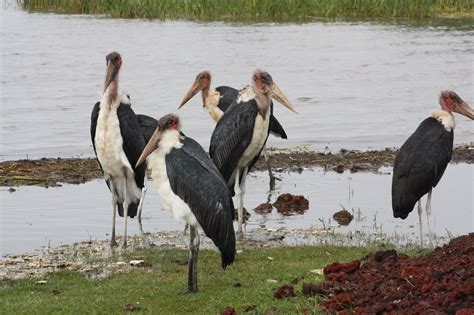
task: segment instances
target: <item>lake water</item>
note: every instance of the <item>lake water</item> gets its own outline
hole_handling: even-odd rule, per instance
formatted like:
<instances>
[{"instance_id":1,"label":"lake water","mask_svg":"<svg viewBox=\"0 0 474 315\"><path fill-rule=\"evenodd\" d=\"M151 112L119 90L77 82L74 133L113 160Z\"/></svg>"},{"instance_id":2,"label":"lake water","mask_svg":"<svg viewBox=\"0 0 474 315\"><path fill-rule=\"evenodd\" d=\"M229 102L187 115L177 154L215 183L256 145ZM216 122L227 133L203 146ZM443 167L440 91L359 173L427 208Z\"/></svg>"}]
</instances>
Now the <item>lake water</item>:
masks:
<instances>
[{"instance_id":1,"label":"lake water","mask_svg":"<svg viewBox=\"0 0 474 315\"><path fill-rule=\"evenodd\" d=\"M263 226L270 228L304 228L337 225L331 216L342 207L355 213L355 218L348 226L335 228L339 232L383 233L389 235L399 235L415 240L418 236L418 216L416 210L405 220L393 219L390 198L391 176L388 172L376 175L369 173L326 173L320 169L306 170L301 173L277 173L282 180L277 182L276 190L268 196L268 174L259 172L249 175L245 200L245 207L252 213L246 227L247 231ZM7 253L20 253L48 245L54 246L89 239L97 240L110 238L111 220L110 194L103 180L97 180L81 185L67 185L58 188L20 187L16 192L10 193L5 188L0 191L0 196L2 201L0 257ZM465 234L474 231L473 197L472 193L473 181L473 169L470 164L449 165L442 180L434 191L432 201L432 227L435 234L440 236ZM161 208L159 197L151 182L148 182L148 188L143 211L143 227L145 232L184 230L184 221L176 221L168 211ZM251 210L268 199L273 203L280 193L290 193L304 195L309 201L309 209L300 215L284 216L273 209L272 213L263 215L257 214ZM129 234L139 234L139 227L136 219L131 219L129 226ZM123 218L117 218L117 234L123 236ZM427 232L425 215L423 215L424 232Z\"/></svg>"},{"instance_id":2,"label":"lake water","mask_svg":"<svg viewBox=\"0 0 474 315\"><path fill-rule=\"evenodd\" d=\"M105 55L116 49L123 57L120 88L130 94L135 111L157 117L174 112L199 71L206 69L213 71L213 86L227 85L239 88L249 84L252 72L259 67L266 69L301 113L296 115L279 105L275 105L275 114L285 128L289 137L287 141L270 137L268 145L281 147L310 143L315 149L368 148L399 147L431 110L439 108L438 97L441 90L452 89L468 102L474 101L473 77L474 27L418 27L361 23L330 23L241 25L237 24L109 19L89 16L42 14L31 14L12 8L1 8L1 115L0 160L30 157L93 156L89 130L91 108L99 98L105 69ZM184 132L207 148L214 124L202 108L200 97L195 97L181 112ZM473 124L462 116L457 116L456 143L473 142Z\"/></svg>"},{"instance_id":3,"label":"lake water","mask_svg":"<svg viewBox=\"0 0 474 315\"><path fill-rule=\"evenodd\" d=\"M91 108L99 98L105 69L105 55L113 50L119 51L123 58L120 87L130 94L135 111L157 117L169 112L174 112L199 70L210 69L213 74L213 86L228 85L238 88L248 84L253 70L259 67L266 69L299 110L300 114L296 115L276 104L275 113L290 137L287 141L269 137L269 146L285 147L308 144L314 149L367 148L399 147L431 110L439 108L437 99L441 90L452 89L472 105L474 98L474 27L414 26L337 22L329 23L244 25L238 24L106 19L100 17L26 13L16 9L1 7L0 160L43 157L93 156L89 132ZM50 243L54 245L92 238L99 239L107 238L110 231L110 196L103 181L93 181L83 185L69 185L59 188L20 187L16 192L0 191L1 215L1 254L26 251ZM283 178L271 200L280 192L291 192L306 195L310 201L310 209L303 215L284 217L274 211L271 215L251 215L248 230L263 225L271 227L306 227L321 224L320 219L327 223L341 204L347 209L361 210L365 219L342 230L370 229L375 217L386 233L400 232L408 235L417 234L417 215L412 213L406 221L392 219L390 205L390 175L325 173L319 169L298 174L280 174ZM469 165L450 165L433 196L433 230L439 235L467 233L474 230L473 205L473 167ZM198 141L207 149L214 124L202 108L200 97L196 97L180 112L184 132ZM159 206L159 197L150 184L144 211L144 228L148 231L183 229L183 222L177 222ZM258 173L248 180L246 204L250 210L268 198L266 174ZM464 117L457 116L455 143L473 142L473 124ZM130 233L138 233L135 219L130 225ZM118 232L123 233L119 219Z\"/></svg>"}]
</instances>

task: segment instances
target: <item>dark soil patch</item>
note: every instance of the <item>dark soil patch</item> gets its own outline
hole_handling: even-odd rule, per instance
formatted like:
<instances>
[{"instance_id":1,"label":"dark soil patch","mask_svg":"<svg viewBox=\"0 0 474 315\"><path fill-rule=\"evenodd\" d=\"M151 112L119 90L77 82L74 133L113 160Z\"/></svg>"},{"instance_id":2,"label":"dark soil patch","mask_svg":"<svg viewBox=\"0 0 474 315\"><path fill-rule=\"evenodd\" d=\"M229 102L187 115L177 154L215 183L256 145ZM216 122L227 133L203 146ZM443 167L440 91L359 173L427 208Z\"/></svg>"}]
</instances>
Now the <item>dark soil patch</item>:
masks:
<instances>
[{"instance_id":1,"label":"dark soil patch","mask_svg":"<svg viewBox=\"0 0 474 315\"><path fill-rule=\"evenodd\" d=\"M350 224L350 223L353 219L353 215L348 211L344 209L333 214L333 219L341 225L346 226Z\"/></svg>"},{"instance_id":2,"label":"dark soil patch","mask_svg":"<svg viewBox=\"0 0 474 315\"><path fill-rule=\"evenodd\" d=\"M401 254L397 254L395 250L378 252L370 256L367 262L361 265L359 260L346 264L333 263L324 269L326 280L319 284L303 284L303 293L308 296L315 295L322 295L327 297L320 302L322 306L331 312L339 311L343 314L380 314L385 313L396 314L455 314L459 311L469 309L474 310L474 233L453 240L448 244L435 250L427 255L418 257L410 257Z\"/></svg>"},{"instance_id":3,"label":"dark soil patch","mask_svg":"<svg viewBox=\"0 0 474 315\"><path fill-rule=\"evenodd\" d=\"M279 299L294 297L295 295L293 286L289 284L286 284L282 286L274 289L273 290L273 294L274 298Z\"/></svg>"},{"instance_id":4,"label":"dark soil patch","mask_svg":"<svg viewBox=\"0 0 474 315\"><path fill-rule=\"evenodd\" d=\"M262 203L254 209L254 212L258 214L267 214L272 212L273 208L273 207L271 203Z\"/></svg>"},{"instance_id":5,"label":"dark soil patch","mask_svg":"<svg viewBox=\"0 0 474 315\"><path fill-rule=\"evenodd\" d=\"M8 161L0 163L0 186L11 186L34 185L46 187L58 186L62 183L73 184L80 184L103 176L96 159L90 158L81 159L77 158L43 158L38 160L28 160ZM301 172L304 168L313 167L322 167L329 171L343 172L348 169L352 172L363 171L377 172L381 166L391 166L398 150L388 149L377 151L349 151L343 149L337 153L305 152L279 153L270 153L270 162L273 169L280 172L285 170ZM452 162L474 163L474 155L470 145L462 145L454 149ZM260 171L268 169L262 156L253 169Z\"/></svg>"},{"instance_id":6,"label":"dark soil patch","mask_svg":"<svg viewBox=\"0 0 474 315\"><path fill-rule=\"evenodd\" d=\"M305 210L309 209L309 201L304 196L298 195L294 195L286 193L287 194L281 194L273 204L273 206L278 209L276 210L280 213L284 215L300 214L304 213Z\"/></svg>"}]
</instances>

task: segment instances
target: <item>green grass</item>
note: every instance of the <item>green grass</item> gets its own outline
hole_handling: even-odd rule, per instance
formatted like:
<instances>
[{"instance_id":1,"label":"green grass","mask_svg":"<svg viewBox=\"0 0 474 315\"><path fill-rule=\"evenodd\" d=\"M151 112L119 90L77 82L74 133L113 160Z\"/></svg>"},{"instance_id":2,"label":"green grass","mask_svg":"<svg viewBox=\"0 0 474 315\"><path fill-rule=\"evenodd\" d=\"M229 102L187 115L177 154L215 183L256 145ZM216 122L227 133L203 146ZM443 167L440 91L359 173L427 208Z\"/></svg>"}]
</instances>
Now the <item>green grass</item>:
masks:
<instances>
[{"instance_id":1,"label":"green grass","mask_svg":"<svg viewBox=\"0 0 474 315\"><path fill-rule=\"evenodd\" d=\"M47 280L47 284L34 284L38 279L4 280L0 281L0 314L112 314L123 313L123 306L128 303L140 306L143 313L178 314L190 313L203 314L216 314L229 305L233 306L238 313L242 313L245 306L254 304L260 314L273 306L283 313L293 313L305 308L314 313L322 313L313 298L306 298L301 295L302 282L319 282L323 277L309 271L322 268L329 263L337 261L344 262L362 258L370 252L368 248L350 248L327 246L314 247L302 246L246 250L237 255L236 263L224 271L220 267L220 258L217 252L206 250L200 251L200 256L198 276L199 292L195 294L181 295L186 289L187 273L187 266L179 265L176 260L187 260L188 252L184 250L170 249L149 249L127 255L124 260L140 257L152 263L152 268L136 268L130 273L117 274L106 279L94 280L74 272L62 272L52 273L39 279ZM302 276L305 278L295 285L297 297L283 300L275 300L272 295L272 289ZM266 279L276 279L279 283L270 283ZM234 287L235 283L240 283L242 287Z\"/></svg>"},{"instance_id":2,"label":"green grass","mask_svg":"<svg viewBox=\"0 0 474 315\"><path fill-rule=\"evenodd\" d=\"M174 19L213 21L307 21L316 18L338 18L349 19L366 18L388 19L392 18L419 19L446 17L457 17L474 18L474 1L470 0L17 0L25 10L37 12L51 12L71 14L105 14L114 18Z\"/></svg>"}]
</instances>

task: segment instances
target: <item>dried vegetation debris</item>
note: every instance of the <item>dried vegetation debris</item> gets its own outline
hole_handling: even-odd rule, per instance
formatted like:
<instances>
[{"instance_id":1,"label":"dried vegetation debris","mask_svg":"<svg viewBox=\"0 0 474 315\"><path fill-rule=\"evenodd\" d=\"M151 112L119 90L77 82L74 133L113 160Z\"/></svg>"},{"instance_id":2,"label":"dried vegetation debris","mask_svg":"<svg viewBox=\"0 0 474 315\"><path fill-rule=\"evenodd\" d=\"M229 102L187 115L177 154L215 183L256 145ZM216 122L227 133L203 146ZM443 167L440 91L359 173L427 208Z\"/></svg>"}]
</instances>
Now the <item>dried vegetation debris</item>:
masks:
<instances>
[{"instance_id":1,"label":"dried vegetation debris","mask_svg":"<svg viewBox=\"0 0 474 315\"><path fill-rule=\"evenodd\" d=\"M34 185L45 187L58 187L60 183L77 184L83 183L90 180L102 177L103 174L96 159L64 158L44 158L37 160L28 160L8 161L0 163L0 186L11 186Z\"/></svg>"},{"instance_id":2,"label":"dried vegetation debris","mask_svg":"<svg viewBox=\"0 0 474 315\"><path fill-rule=\"evenodd\" d=\"M46 187L58 186L62 183L73 184L79 184L94 179L101 178L103 174L95 158L43 158L36 160L28 160L6 161L0 163L0 186L11 186L34 185ZM388 149L376 151L361 151L341 149L338 153L311 151L307 149L297 149L283 150L268 150L271 166L278 171L292 171L301 172L305 168L318 166L327 170L331 170L341 173L348 169L352 172L363 171L377 172L381 166L391 166L397 153L397 149ZM455 147L452 162L474 163L473 144L468 144ZM260 171L268 169L262 155L253 169Z\"/></svg>"}]
</instances>

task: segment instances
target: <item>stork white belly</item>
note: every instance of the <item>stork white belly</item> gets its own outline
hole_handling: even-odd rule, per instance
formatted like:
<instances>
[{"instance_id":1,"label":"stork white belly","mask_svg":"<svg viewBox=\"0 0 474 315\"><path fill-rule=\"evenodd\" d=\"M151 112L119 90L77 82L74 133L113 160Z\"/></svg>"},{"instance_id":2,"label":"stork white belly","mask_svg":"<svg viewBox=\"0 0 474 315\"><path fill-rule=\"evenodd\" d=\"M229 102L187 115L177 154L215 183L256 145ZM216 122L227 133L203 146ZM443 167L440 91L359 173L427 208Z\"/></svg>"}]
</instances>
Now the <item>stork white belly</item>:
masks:
<instances>
[{"instance_id":1,"label":"stork white belly","mask_svg":"<svg viewBox=\"0 0 474 315\"><path fill-rule=\"evenodd\" d=\"M172 191L167 174L165 157L168 152L174 147L178 148L180 144L166 148L166 140L162 139L160 143L160 148L151 153L147 159L148 168L151 169L151 176L156 189L159 193L162 205L166 209L171 211L175 219L183 219L190 225L195 226L199 226L198 221L187 204L177 195Z\"/></svg>"},{"instance_id":2,"label":"stork white belly","mask_svg":"<svg viewBox=\"0 0 474 315\"><path fill-rule=\"evenodd\" d=\"M239 160L238 164L238 168L240 169L244 168L250 164L255 157L262 149L264 145L268 135L269 123L270 119L270 110L267 110L265 117L263 117L258 113L255 120L254 128L251 141L249 145L245 150L242 156Z\"/></svg>"},{"instance_id":3,"label":"stork white belly","mask_svg":"<svg viewBox=\"0 0 474 315\"><path fill-rule=\"evenodd\" d=\"M101 101L101 107L98 117L94 142L97 156L105 175L106 179L113 181L119 198L118 202L122 202L127 195L130 202L135 202L139 200L141 196L141 190L136 184L134 176L134 172L123 149L123 139L121 135L119 119L118 120L117 109L120 103L125 101L123 97L117 98L116 102L108 109L105 104L107 97L103 97Z\"/></svg>"}]
</instances>

